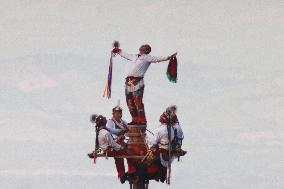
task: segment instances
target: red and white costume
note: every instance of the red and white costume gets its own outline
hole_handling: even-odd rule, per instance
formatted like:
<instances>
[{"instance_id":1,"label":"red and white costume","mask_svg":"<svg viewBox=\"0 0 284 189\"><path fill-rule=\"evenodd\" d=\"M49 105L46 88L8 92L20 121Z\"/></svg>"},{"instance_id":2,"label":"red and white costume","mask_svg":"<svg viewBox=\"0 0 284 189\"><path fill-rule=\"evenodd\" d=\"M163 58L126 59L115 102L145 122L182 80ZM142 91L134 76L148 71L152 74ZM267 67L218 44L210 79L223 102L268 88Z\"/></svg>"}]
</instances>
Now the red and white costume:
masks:
<instances>
[{"instance_id":1,"label":"red and white costume","mask_svg":"<svg viewBox=\"0 0 284 189\"><path fill-rule=\"evenodd\" d=\"M112 134L116 135L116 136L120 134L125 128L126 125L127 127L127 122L121 119L120 121L116 121L115 119L109 119L107 122L106 127L110 132Z\"/></svg>"},{"instance_id":2,"label":"red and white costume","mask_svg":"<svg viewBox=\"0 0 284 189\"><path fill-rule=\"evenodd\" d=\"M121 150L121 145L120 145L114 141L114 140L110 132L105 129L101 129L99 132L98 139L100 148L104 151L109 150L107 149L111 149L117 151Z\"/></svg>"},{"instance_id":3,"label":"red and white costume","mask_svg":"<svg viewBox=\"0 0 284 189\"><path fill-rule=\"evenodd\" d=\"M161 124L157 130L157 132L155 134L153 142L153 145L158 145L159 149L161 149L168 150L169 146L169 141L167 125L165 124ZM173 141L174 137L174 131L173 127L170 127L171 131L171 137L170 135L171 142Z\"/></svg>"},{"instance_id":4,"label":"red and white costume","mask_svg":"<svg viewBox=\"0 0 284 189\"><path fill-rule=\"evenodd\" d=\"M151 63L155 63L165 61L169 59L169 57L157 57L146 54L138 55L140 54L129 54L122 51L119 52L119 53L121 57L122 57L133 62L133 66L131 70L128 74L126 78L125 86L125 90L126 100L130 113L132 117L132 122L137 123L147 123L144 109L144 105L142 99L143 99L144 87L144 76Z\"/></svg>"},{"instance_id":5,"label":"red and white costume","mask_svg":"<svg viewBox=\"0 0 284 189\"><path fill-rule=\"evenodd\" d=\"M114 157L127 155L127 153L123 148L122 150L122 146L115 141L112 136L110 132L106 129L101 129L99 132L98 139L100 148L109 156L113 156L115 161L116 169L117 169L118 177L122 177L126 174L125 173L124 159L120 157L121 158L116 158ZM133 169L133 164L131 160L127 159L128 167L128 172L131 173L135 172L135 169Z\"/></svg>"},{"instance_id":6,"label":"red and white costume","mask_svg":"<svg viewBox=\"0 0 284 189\"><path fill-rule=\"evenodd\" d=\"M120 54L120 56L128 60L133 61L133 66L131 70L128 74L128 76L137 77L144 77L145 74L151 63L155 63L168 60L168 57L158 57L152 56L148 54L139 55L137 54L129 54L122 51L118 54Z\"/></svg>"}]
</instances>

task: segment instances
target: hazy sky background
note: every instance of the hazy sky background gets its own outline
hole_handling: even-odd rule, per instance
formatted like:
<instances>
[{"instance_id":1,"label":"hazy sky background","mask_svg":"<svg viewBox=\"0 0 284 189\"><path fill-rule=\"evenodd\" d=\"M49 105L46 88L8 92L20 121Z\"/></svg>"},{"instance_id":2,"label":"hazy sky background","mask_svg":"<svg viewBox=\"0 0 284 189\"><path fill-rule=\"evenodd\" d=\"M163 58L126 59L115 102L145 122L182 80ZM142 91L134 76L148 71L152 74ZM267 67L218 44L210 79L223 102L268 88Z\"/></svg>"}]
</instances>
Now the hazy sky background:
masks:
<instances>
[{"instance_id":1,"label":"hazy sky background","mask_svg":"<svg viewBox=\"0 0 284 189\"><path fill-rule=\"evenodd\" d=\"M131 63L118 57L115 60L113 71L113 97L110 101L102 97L107 75L108 61L113 40L120 40L122 49L130 53L137 53L140 44L149 43L152 47L152 55L163 56L178 51L178 84L171 84L166 77L167 62L151 65L145 77L146 86L144 100L149 130L154 130L159 126L158 118L166 106L173 104L177 104L179 118L185 134L184 148L190 152L182 161L173 163L172 180L170 187L161 183L151 182L150 188L237 189L284 189L284 64L284 3L279 0L226 0L148 1L96 1L33 0L9 1L0 0L0 188L11 189L106 189L114 186L119 189L128 188L127 184L121 185L116 178L116 173L113 159L99 159L97 164L93 165L86 155L94 146L94 131L89 122L89 115L93 113L102 114L110 118L111 111L119 98L124 111L124 117L128 122L130 118L125 102L123 84L124 78L131 67Z\"/></svg>"}]
</instances>

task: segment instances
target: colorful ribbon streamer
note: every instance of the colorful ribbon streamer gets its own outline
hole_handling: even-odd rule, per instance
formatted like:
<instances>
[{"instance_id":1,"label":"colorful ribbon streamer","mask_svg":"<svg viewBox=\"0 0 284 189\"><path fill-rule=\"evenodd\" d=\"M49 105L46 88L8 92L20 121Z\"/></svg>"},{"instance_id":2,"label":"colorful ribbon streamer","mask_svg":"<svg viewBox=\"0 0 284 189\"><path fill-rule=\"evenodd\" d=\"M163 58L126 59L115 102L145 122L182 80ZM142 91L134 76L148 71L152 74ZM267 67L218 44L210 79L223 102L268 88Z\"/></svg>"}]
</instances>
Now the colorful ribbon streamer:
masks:
<instances>
[{"instance_id":1,"label":"colorful ribbon streamer","mask_svg":"<svg viewBox=\"0 0 284 189\"><path fill-rule=\"evenodd\" d=\"M107 97L109 100L111 97L111 92L112 76L112 67L113 63L112 59L113 57L113 53L111 53L109 64L108 75L107 81L104 92L103 97Z\"/></svg>"}]
</instances>

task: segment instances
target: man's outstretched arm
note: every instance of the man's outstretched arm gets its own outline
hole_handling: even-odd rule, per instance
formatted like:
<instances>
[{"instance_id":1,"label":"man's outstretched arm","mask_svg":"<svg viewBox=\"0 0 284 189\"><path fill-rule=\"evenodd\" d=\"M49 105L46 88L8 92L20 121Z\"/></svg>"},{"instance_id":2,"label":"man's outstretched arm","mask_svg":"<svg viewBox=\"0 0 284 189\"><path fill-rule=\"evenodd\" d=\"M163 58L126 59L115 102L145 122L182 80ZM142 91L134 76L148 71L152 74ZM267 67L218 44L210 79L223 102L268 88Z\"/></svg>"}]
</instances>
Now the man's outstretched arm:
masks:
<instances>
[{"instance_id":1,"label":"man's outstretched arm","mask_svg":"<svg viewBox=\"0 0 284 189\"><path fill-rule=\"evenodd\" d=\"M123 52L122 51L122 50L118 48L114 48L112 51L113 53L118 54L122 57L128 60L132 61L136 59L137 57L138 56L134 54L130 54Z\"/></svg>"},{"instance_id":2,"label":"man's outstretched arm","mask_svg":"<svg viewBox=\"0 0 284 189\"><path fill-rule=\"evenodd\" d=\"M137 55L135 54L129 54L121 51L119 54L120 56L128 60L132 61L136 59L137 57Z\"/></svg>"},{"instance_id":3,"label":"man's outstretched arm","mask_svg":"<svg viewBox=\"0 0 284 189\"><path fill-rule=\"evenodd\" d=\"M150 56L148 59L149 62L154 63L165 61L169 60L171 58L176 56L177 54L177 52L169 56L165 57L160 57Z\"/></svg>"}]
</instances>

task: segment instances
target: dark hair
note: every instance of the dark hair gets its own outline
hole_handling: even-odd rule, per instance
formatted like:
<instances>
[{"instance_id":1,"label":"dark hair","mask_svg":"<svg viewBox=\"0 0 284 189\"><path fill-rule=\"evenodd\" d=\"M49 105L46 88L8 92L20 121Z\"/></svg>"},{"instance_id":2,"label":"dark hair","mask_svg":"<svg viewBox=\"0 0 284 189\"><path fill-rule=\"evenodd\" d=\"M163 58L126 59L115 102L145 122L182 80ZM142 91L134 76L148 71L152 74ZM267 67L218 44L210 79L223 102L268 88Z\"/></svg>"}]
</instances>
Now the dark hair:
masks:
<instances>
[{"instance_id":1,"label":"dark hair","mask_svg":"<svg viewBox=\"0 0 284 189\"><path fill-rule=\"evenodd\" d=\"M121 108L118 106L117 106L113 108L112 111L113 115L115 112L119 112L122 113L122 108Z\"/></svg>"},{"instance_id":2,"label":"dark hair","mask_svg":"<svg viewBox=\"0 0 284 189\"><path fill-rule=\"evenodd\" d=\"M115 48L119 48L120 46L120 45L119 41L114 41L113 44L114 49Z\"/></svg>"},{"instance_id":3,"label":"dark hair","mask_svg":"<svg viewBox=\"0 0 284 189\"><path fill-rule=\"evenodd\" d=\"M145 54L149 54L151 51L151 46L147 44L144 44L146 45L142 45L148 49L145 50Z\"/></svg>"},{"instance_id":4,"label":"dark hair","mask_svg":"<svg viewBox=\"0 0 284 189\"><path fill-rule=\"evenodd\" d=\"M95 123L96 121L96 127L98 127L105 126L107 122L106 118L104 116L100 115L96 118Z\"/></svg>"}]
</instances>

